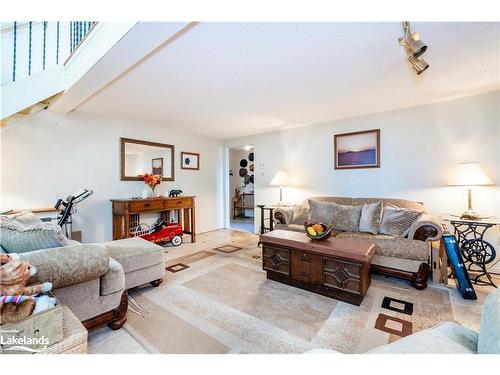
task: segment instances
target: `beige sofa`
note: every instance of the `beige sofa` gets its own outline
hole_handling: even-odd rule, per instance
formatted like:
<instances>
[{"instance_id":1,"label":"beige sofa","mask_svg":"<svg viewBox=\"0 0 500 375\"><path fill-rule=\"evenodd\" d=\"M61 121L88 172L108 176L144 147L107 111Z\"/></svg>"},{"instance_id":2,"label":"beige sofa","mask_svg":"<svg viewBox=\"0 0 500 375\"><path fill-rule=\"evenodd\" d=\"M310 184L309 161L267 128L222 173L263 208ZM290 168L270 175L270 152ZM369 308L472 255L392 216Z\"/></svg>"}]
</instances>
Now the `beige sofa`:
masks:
<instances>
[{"instance_id":1,"label":"beige sofa","mask_svg":"<svg viewBox=\"0 0 500 375\"><path fill-rule=\"evenodd\" d=\"M60 302L68 306L87 328L106 323L113 329L119 329L125 323L128 304L127 289L148 283L154 286L160 285L165 274L165 268L163 260L163 248L140 238L133 238L97 244L82 244L71 240L71 245L23 253L19 254L20 258L35 266L38 271L31 282L52 282L54 294Z\"/></svg>"},{"instance_id":2,"label":"beige sofa","mask_svg":"<svg viewBox=\"0 0 500 375\"><path fill-rule=\"evenodd\" d=\"M412 224L407 238L395 237L386 235L356 232L334 232L336 236L343 238L350 238L366 240L376 245L376 250L372 260L372 272L376 272L406 279L411 281L413 286L418 289L423 289L427 286L431 241L439 240L442 235L442 229L438 220L434 217L430 216L422 203L400 199L378 198L323 197L313 197L314 201L330 202L345 205L359 205L381 201L398 207L422 211L424 214ZM304 232L304 225L295 218L293 206L276 209L274 216L277 229L296 231ZM300 205L308 205L307 200Z\"/></svg>"}]
</instances>

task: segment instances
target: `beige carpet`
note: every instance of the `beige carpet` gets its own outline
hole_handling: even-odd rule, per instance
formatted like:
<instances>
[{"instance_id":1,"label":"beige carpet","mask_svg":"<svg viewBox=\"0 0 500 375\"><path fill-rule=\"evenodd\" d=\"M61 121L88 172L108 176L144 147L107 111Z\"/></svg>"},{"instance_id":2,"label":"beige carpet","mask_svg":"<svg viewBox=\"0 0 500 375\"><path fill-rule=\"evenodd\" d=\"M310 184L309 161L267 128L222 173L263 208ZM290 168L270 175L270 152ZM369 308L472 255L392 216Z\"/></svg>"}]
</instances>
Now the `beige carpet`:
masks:
<instances>
[{"instance_id":1,"label":"beige carpet","mask_svg":"<svg viewBox=\"0 0 500 375\"><path fill-rule=\"evenodd\" d=\"M167 271L167 280L158 288L147 287L131 290L128 318L125 328L148 352L167 353L301 353L313 348L329 348L345 353L360 353L398 339L407 334L425 329L445 320L454 320L449 292L445 289L429 287L422 291L418 291L405 284L394 279L374 278L365 299L359 307L269 280L261 269L260 249L247 236L235 235L231 241L165 260L172 271ZM212 250L228 244L243 249L229 253Z\"/></svg>"}]
</instances>

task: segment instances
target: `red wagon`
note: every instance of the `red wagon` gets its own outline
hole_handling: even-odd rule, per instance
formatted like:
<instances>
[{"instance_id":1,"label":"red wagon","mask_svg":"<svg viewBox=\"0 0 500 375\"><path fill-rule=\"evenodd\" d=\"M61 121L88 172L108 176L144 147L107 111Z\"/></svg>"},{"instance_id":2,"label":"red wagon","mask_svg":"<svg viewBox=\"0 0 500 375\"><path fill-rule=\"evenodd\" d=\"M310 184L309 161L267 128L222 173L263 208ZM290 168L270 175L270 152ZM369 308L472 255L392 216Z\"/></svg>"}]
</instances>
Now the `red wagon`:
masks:
<instances>
[{"instance_id":1,"label":"red wagon","mask_svg":"<svg viewBox=\"0 0 500 375\"><path fill-rule=\"evenodd\" d=\"M146 224L140 224L133 226L130 231L132 237L138 236L146 240L154 243L165 242L171 242L173 246L178 246L182 243L182 239L183 233L182 225L178 223L165 224L160 218L154 225L151 230Z\"/></svg>"}]
</instances>

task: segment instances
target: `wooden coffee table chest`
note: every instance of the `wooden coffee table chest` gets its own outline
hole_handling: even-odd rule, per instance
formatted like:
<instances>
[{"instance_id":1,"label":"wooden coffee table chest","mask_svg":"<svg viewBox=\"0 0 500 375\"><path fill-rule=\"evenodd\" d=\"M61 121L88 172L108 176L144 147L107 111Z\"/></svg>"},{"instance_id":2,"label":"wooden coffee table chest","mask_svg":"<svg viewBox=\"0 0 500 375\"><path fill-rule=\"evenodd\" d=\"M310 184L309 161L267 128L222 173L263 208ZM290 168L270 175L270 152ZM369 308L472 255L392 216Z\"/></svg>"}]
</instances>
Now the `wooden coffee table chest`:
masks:
<instances>
[{"instance_id":1,"label":"wooden coffee table chest","mask_svg":"<svg viewBox=\"0 0 500 375\"><path fill-rule=\"evenodd\" d=\"M321 241L314 241L308 238L305 233L280 230L276 230L259 236L262 247L263 270L267 271L267 278L276 281L284 283L356 305L360 305L367 291L371 281L370 270L372 256L374 252L374 244L360 240L333 238Z\"/></svg>"}]
</instances>

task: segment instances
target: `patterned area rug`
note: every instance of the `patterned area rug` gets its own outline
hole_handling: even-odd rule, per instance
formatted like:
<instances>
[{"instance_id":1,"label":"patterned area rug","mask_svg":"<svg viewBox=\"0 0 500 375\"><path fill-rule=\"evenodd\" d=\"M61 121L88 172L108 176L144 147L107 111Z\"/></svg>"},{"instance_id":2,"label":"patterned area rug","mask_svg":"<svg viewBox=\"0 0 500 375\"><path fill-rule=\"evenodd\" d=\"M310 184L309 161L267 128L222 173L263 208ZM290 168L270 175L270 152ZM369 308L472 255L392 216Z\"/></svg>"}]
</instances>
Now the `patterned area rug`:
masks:
<instances>
[{"instance_id":1,"label":"patterned area rug","mask_svg":"<svg viewBox=\"0 0 500 375\"><path fill-rule=\"evenodd\" d=\"M302 353L313 348L329 348L345 353L361 353L399 339L409 334L432 326L444 320L454 320L449 292L444 289L429 287L421 292L394 279L373 278L367 295L359 307L266 279L266 275L261 269L260 249L253 244L235 243L231 244L242 248L238 251L227 253L218 251L212 252L213 247L194 254L167 261L167 266L185 265L167 273L167 280L158 288L147 287L130 290L129 317L125 328L148 352L165 353Z\"/></svg>"}]
</instances>

